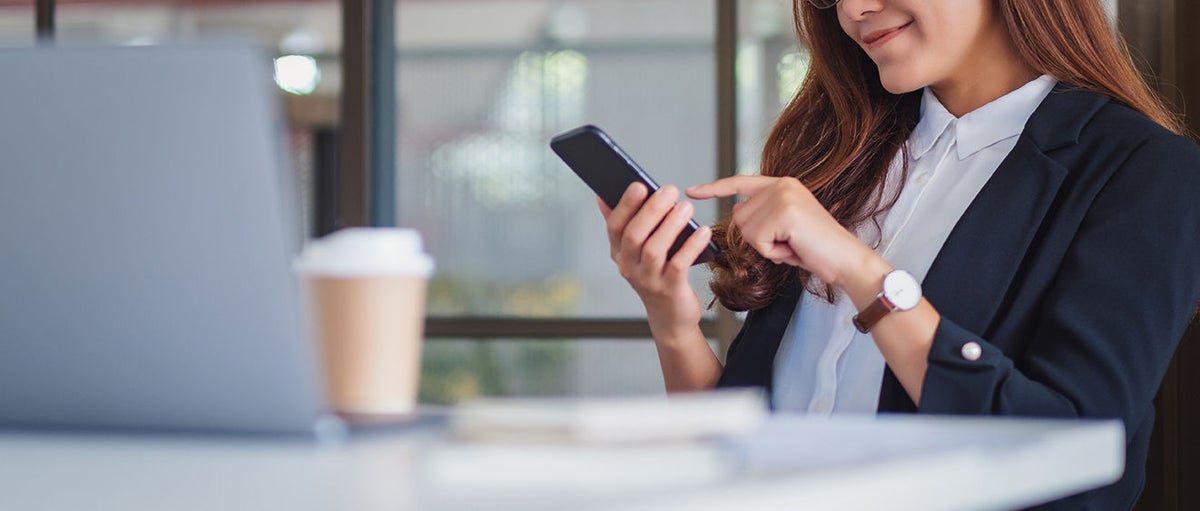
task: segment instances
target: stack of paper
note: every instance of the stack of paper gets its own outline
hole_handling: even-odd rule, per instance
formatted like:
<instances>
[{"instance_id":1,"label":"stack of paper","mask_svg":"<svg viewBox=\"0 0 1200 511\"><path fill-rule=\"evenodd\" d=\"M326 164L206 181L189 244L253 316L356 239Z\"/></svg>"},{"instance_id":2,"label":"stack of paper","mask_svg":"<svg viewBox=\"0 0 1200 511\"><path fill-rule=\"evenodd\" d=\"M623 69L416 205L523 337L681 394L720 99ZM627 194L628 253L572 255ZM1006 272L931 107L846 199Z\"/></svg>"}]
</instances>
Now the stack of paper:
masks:
<instances>
[{"instance_id":1,"label":"stack of paper","mask_svg":"<svg viewBox=\"0 0 1200 511\"><path fill-rule=\"evenodd\" d=\"M748 431L760 425L769 413L762 392L748 389L665 396L588 399L515 399L481 400L464 404L451 415L451 429L459 438L472 440L557 441L604 443L687 440Z\"/></svg>"},{"instance_id":2,"label":"stack of paper","mask_svg":"<svg viewBox=\"0 0 1200 511\"><path fill-rule=\"evenodd\" d=\"M760 426L769 413L762 393L754 391L724 391L679 396L593 399L524 399L480 401L464 404L450 418L453 441L431 447L427 452L427 481L433 487L449 489L538 489L544 492L609 492L705 484L728 479L742 467L725 443L710 440L749 431Z\"/></svg>"}]
</instances>

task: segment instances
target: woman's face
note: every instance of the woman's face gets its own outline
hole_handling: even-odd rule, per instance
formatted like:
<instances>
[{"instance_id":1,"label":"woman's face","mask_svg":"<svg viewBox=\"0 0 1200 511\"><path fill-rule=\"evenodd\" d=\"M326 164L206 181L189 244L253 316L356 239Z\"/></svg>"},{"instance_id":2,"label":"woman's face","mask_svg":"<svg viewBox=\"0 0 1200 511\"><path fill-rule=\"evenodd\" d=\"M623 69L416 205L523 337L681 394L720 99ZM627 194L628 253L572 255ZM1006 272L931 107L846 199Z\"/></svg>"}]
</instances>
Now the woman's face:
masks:
<instances>
[{"instance_id":1,"label":"woman's face","mask_svg":"<svg viewBox=\"0 0 1200 511\"><path fill-rule=\"evenodd\" d=\"M857 43L877 65L883 86L890 92L898 94L953 80L970 71L971 64L986 64L986 48L995 44L996 35L1004 36L994 12L992 0L841 0L836 6L842 30Z\"/></svg>"}]
</instances>

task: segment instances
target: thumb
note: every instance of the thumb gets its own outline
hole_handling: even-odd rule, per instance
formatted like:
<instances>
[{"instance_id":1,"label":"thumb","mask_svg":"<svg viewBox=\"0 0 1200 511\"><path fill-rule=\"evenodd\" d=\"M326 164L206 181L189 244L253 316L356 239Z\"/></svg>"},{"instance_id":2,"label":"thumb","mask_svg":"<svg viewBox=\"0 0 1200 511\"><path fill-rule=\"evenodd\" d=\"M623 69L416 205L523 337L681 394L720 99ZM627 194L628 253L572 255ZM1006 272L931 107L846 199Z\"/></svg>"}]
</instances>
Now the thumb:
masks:
<instances>
[{"instance_id":1,"label":"thumb","mask_svg":"<svg viewBox=\"0 0 1200 511\"><path fill-rule=\"evenodd\" d=\"M777 264L784 264L799 265L799 257L787 242L776 242L771 246L762 251L761 255L765 258Z\"/></svg>"}]
</instances>

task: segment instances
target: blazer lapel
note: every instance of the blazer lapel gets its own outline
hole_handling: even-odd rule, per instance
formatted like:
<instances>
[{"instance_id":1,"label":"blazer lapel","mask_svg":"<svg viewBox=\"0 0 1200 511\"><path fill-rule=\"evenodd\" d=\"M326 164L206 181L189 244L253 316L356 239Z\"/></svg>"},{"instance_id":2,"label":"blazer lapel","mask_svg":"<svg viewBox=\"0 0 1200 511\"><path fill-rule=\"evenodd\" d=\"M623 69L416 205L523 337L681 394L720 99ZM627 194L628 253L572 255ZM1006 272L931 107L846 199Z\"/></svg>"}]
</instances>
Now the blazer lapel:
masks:
<instances>
[{"instance_id":1,"label":"blazer lapel","mask_svg":"<svg viewBox=\"0 0 1200 511\"><path fill-rule=\"evenodd\" d=\"M970 331L983 334L995 313L1066 174L1066 169L1049 159L1030 140L1022 139L1014 148L957 223L930 268L923 284L924 294L940 313Z\"/></svg>"},{"instance_id":2,"label":"blazer lapel","mask_svg":"<svg viewBox=\"0 0 1200 511\"><path fill-rule=\"evenodd\" d=\"M1072 89L1060 83L1032 116L1018 142L958 221L932 264L923 284L924 294L940 313L970 331L985 335L1047 213L1050 209L1067 174L1069 166L1053 158L1054 150L1075 144L1083 127L1109 99L1098 94Z\"/></svg>"}]
</instances>

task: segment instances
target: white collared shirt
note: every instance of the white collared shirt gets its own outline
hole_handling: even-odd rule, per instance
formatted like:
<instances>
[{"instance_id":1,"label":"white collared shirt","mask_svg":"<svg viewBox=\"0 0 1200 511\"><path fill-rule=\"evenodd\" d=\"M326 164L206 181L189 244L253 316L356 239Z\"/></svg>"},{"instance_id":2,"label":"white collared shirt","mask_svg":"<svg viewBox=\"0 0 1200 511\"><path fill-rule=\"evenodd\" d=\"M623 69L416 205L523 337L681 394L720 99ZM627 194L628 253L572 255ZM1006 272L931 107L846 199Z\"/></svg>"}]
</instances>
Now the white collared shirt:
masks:
<instances>
[{"instance_id":1,"label":"white collared shirt","mask_svg":"<svg viewBox=\"0 0 1200 511\"><path fill-rule=\"evenodd\" d=\"M958 119L948 112L928 88L924 91L919 122L907 141L909 174L894 207L882 216L879 229L869 222L856 233L866 243L877 246L876 251L896 268L907 270L921 282L960 217L1016 143L1028 119L1057 83L1053 78L1044 75ZM869 334L860 334L851 322L857 311L850 299L841 292L833 305L806 292L798 303L782 341L775 362L772 402L778 410L807 412L813 414L876 413L885 362ZM893 197L901 175L903 152L899 152L890 167L885 186L885 198Z\"/></svg>"}]
</instances>

